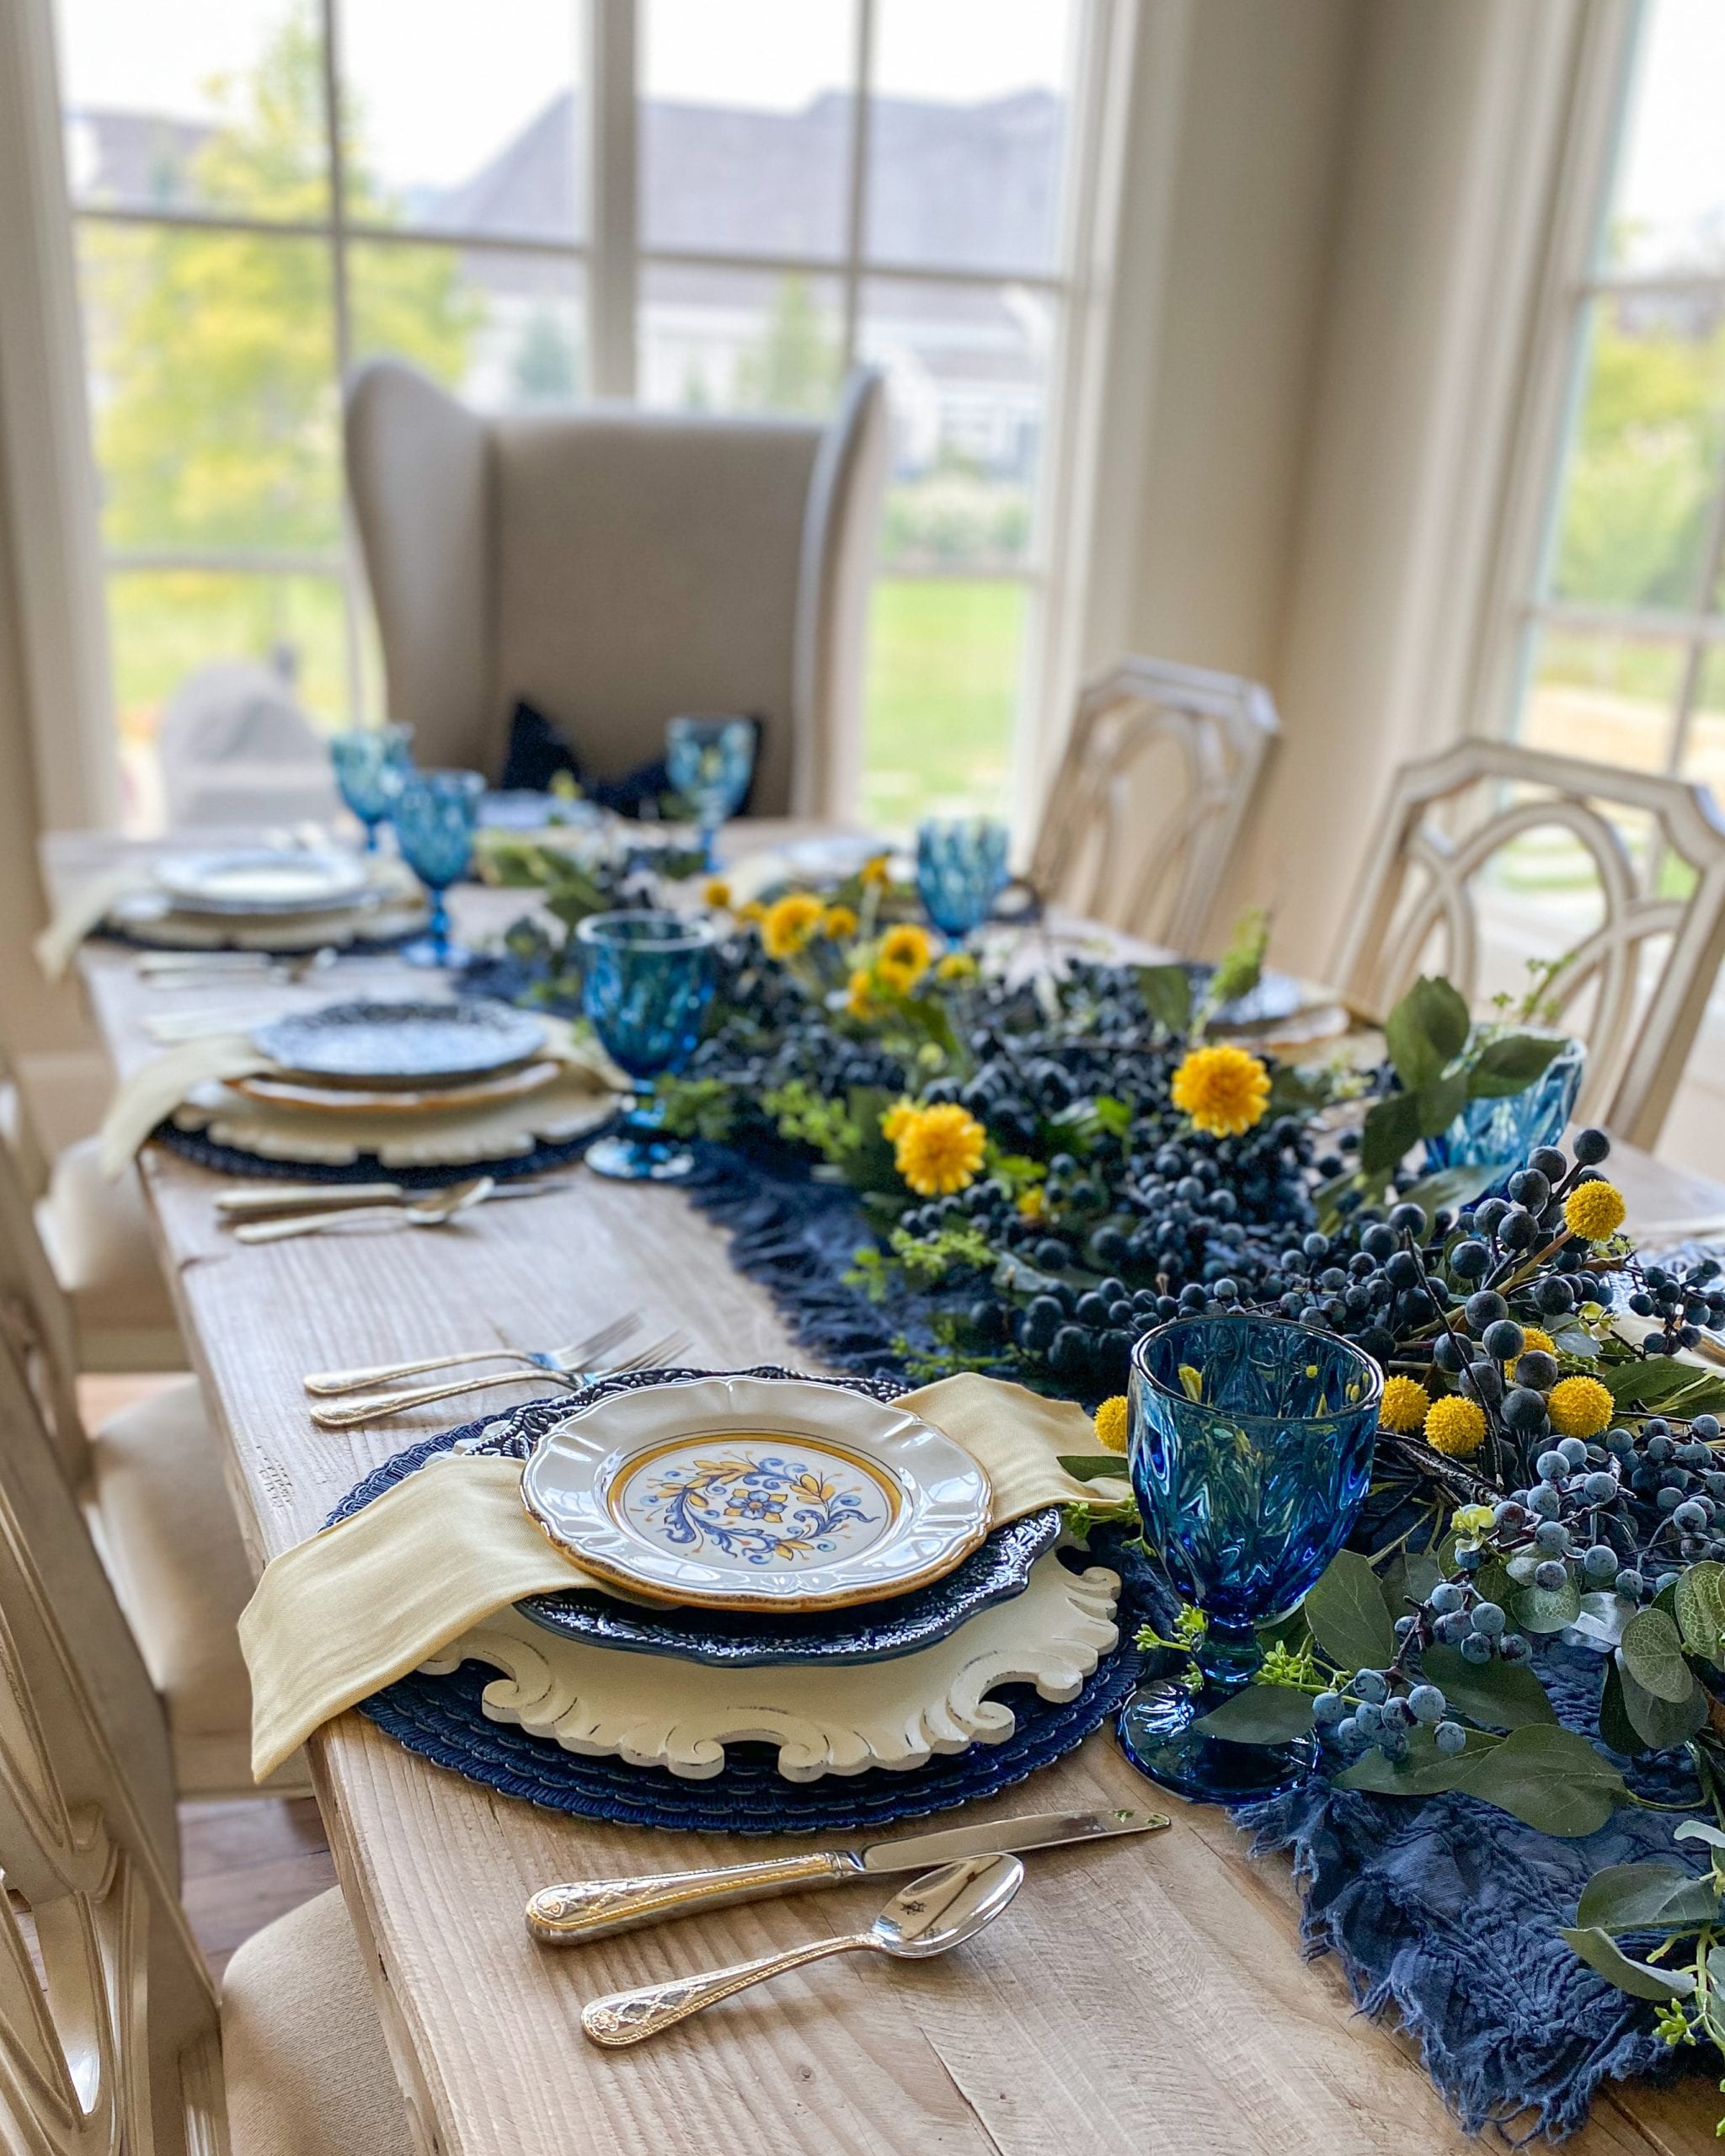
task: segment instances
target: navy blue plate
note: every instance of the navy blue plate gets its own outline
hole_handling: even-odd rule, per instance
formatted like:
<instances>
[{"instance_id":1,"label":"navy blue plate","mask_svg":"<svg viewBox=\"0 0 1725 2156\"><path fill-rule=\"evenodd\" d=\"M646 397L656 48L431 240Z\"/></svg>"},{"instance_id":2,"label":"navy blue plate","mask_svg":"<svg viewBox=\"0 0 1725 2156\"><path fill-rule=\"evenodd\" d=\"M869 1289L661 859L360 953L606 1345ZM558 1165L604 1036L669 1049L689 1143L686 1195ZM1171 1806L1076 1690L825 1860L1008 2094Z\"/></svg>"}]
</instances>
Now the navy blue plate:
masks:
<instances>
[{"instance_id":1,"label":"navy blue plate","mask_svg":"<svg viewBox=\"0 0 1725 2156\"><path fill-rule=\"evenodd\" d=\"M585 1758L484 1716L482 1695L496 1671L473 1662L444 1677L410 1674L360 1704L360 1711L407 1748L455 1773L510 1796L570 1815L680 1831L768 1833L863 1832L953 1807L1011 1786L1070 1751L1121 1710L1137 1684L1143 1657L1131 1642L1143 1615L1135 1567L1126 1564L1119 1618L1122 1644L1102 1660L1075 1700L1049 1703L1029 1686L1004 1688L999 1695L1015 1712L1014 1732L998 1745L976 1744L903 1773L879 1769L803 1784L779 1775L773 1747L731 1745L724 1770L697 1782L611 1758ZM455 1449L525 1459L542 1430L568 1412L568 1398L537 1401L431 1438L393 1457L356 1486L330 1515L330 1524L351 1515L435 1455ZM607 1391L713 1372L633 1372L604 1382ZM906 1389L890 1380L824 1380L890 1401ZM743 1374L766 1378L798 1374L769 1366Z\"/></svg>"}]
</instances>

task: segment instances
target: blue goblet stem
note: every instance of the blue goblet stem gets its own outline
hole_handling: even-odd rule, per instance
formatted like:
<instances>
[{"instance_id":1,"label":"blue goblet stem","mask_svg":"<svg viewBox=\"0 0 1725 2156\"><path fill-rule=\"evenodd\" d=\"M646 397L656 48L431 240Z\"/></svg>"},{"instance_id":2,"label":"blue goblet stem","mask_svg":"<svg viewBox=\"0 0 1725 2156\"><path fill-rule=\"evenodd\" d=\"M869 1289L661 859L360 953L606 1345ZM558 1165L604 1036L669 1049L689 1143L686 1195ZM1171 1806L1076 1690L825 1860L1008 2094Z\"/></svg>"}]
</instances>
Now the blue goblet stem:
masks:
<instances>
[{"instance_id":1,"label":"blue goblet stem","mask_svg":"<svg viewBox=\"0 0 1725 2156\"><path fill-rule=\"evenodd\" d=\"M717 844L719 825L718 820L708 822L703 818L701 827L701 841L704 871L710 875L717 873L720 866Z\"/></svg>"},{"instance_id":2,"label":"blue goblet stem","mask_svg":"<svg viewBox=\"0 0 1725 2156\"><path fill-rule=\"evenodd\" d=\"M378 848L378 824L382 819L371 818L363 818L364 835L361 851L368 854L376 852Z\"/></svg>"},{"instance_id":3,"label":"blue goblet stem","mask_svg":"<svg viewBox=\"0 0 1725 2156\"><path fill-rule=\"evenodd\" d=\"M427 931L434 965L442 966L449 963L451 918L446 899L446 886L431 887L431 905Z\"/></svg>"},{"instance_id":4,"label":"blue goblet stem","mask_svg":"<svg viewBox=\"0 0 1725 2156\"><path fill-rule=\"evenodd\" d=\"M1251 1625L1211 1619L1207 1625L1205 1636L1194 1657L1211 1704L1237 1691L1251 1679L1263 1662L1263 1651Z\"/></svg>"}]
</instances>

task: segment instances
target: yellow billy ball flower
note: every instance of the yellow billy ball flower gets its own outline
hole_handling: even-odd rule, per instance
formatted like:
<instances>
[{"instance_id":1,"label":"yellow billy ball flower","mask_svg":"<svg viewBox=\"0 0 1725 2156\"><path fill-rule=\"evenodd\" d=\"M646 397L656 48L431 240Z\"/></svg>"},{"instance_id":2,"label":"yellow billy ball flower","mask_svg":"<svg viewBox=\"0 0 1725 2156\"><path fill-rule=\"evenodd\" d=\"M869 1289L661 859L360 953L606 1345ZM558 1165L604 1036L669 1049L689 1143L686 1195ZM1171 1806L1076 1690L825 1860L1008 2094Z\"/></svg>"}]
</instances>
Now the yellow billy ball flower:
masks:
<instances>
[{"instance_id":1,"label":"yellow billy ball flower","mask_svg":"<svg viewBox=\"0 0 1725 2156\"><path fill-rule=\"evenodd\" d=\"M1188 1114L1197 1129L1215 1136L1236 1136L1259 1123L1266 1110L1270 1088L1269 1073L1260 1059L1234 1045L1221 1043L1194 1049L1188 1053L1174 1075L1171 1092L1174 1105Z\"/></svg>"},{"instance_id":2,"label":"yellow billy ball flower","mask_svg":"<svg viewBox=\"0 0 1725 2156\"><path fill-rule=\"evenodd\" d=\"M1115 1396L1103 1401L1094 1413L1093 1422L1097 1443L1106 1451L1124 1454L1127 1448L1128 1404L1125 1396Z\"/></svg>"},{"instance_id":3,"label":"yellow billy ball flower","mask_svg":"<svg viewBox=\"0 0 1725 2156\"><path fill-rule=\"evenodd\" d=\"M729 910L732 902L732 894L729 884L723 879L715 878L708 880L703 888L703 901L708 908L718 910Z\"/></svg>"},{"instance_id":4,"label":"yellow billy ball flower","mask_svg":"<svg viewBox=\"0 0 1725 2156\"><path fill-rule=\"evenodd\" d=\"M1398 1374L1386 1379L1381 1401L1380 1427L1397 1433L1408 1433L1420 1428L1424 1422L1431 1405L1429 1396L1422 1383Z\"/></svg>"},{"instance_id":5,"label":"yellow billy ball flower","mask_svg":"<svg viewBox=\"0 0 1725 2156\"><path fill-rule=\"evenodd\" d=\"M1564 1218L1568 1229L1578 1236L1593 1242L1605 1241L1621 1226L1627 1209L1621 1190L1607 1181L1594 1180L1578 1184L1564 1202Z\"/></svg>"},{"instance_id":6,"label":"yellow billy ball flower","mask_svg":"<svg viewBox=\"0 0 1725 2156\"><path fill-rule=\"evenodd\" d=\"M792 894L776 901L766 911L763 926L763 942L767 953L777 958L795 955L805 947L820 926L825 910L821 899L809 894Z\"/></svg>"},{"instance_id":7,"label":"yellow billy ball flower","mask_svg":"<svg viewBox=\"0 0 1725 2156\"><path fill-rule=\"evenodd\" d=\"M1448 1396L1434 1401L1424 1419L1424 1436L1433 1449L1451 1457L1466 1459L1477 1453L1483 1441L1487 1427L1485 1414L1477 1401L1459 1396Z\"/></svg>"},{"instance_id":8,"label":"yellow billy ball flower","mask_svg":"<svg viewBox=\"0 0 1725 2156\"><path fill-rule=\"evenodd\" d=\"M1616 1408L1611 1393L1602 1382L1588 1375L1575 1375L1561 1380L1548 1395L1546 1404L1551 1427L1560 1436L1587 1439L1609 1428Z\"/></svg>"},{"instance_id":9,"label":"yellow billy ball flower","mask_svg":"<svg viewBox=\"0 0 1725 2156\"><path fill-rule=\"evenodd\" d=\"M1537 1350L1553 1354L1557 1352L1555 1341L1547 1331L1537 1326L1524 1325L1524 1352ZM1519 1355L1506 1364L1506 1375L1514 1382L1519 1358Z\"/></svg>"},{"instance_id":10,"label":"yellow billy ball flower","mask_svg":"<svg viewBox=\"0 0 1725 2156\"><path fill-rule=\"evenodd\" d=\"M882 1114L880 1125L883 1134L889 1143L895 1144L919 1113L914 1102L907 1098L902 1098Z\"/></svg>"},{"instance_id":11,"label":"yellow billy ball flower","mask_svg":"<svg viewBox=\"0 0 1725 2156\"><path fill-rule=\"evenodd\" d=\"M969 953L959 951L945 953L937 962L935 969L937 979L943 982L953 982L969 979L975 977L979 970L976 961Z\"/></svg>"},{"instance_id":12,"label":"yellow billy ball flower","mask_svg":"<svg viewBox=\"0 0 1725 2156\"><path fill-rule=\"evenodd\" d=\"M915 925L908 924L891 928L883 939L876 965L879 974L902 994L910 991L927 973L934 957L933 943L927 931Z\"/></svg>"},{"instance_id":13,"label":"yellow billy ball flower","mask_svg":"<svg viewBox=\"0 0 1725 2156\"><path fill-rule=\"evenodd\" d=\"M983 1165L987 1138L983 1125L957 1103L941 1103L916 1111L899 1128L893 1139L897 1171L912 1190L924 1198L950 1194L969 1187Z\"/></svg>"},{"instance_id":14,"label":"yellow billy ball flower","mask_svg":"<svg viewBox=\"0 0 1725 2156\"><path fill-rule=\"evenodd\" d=\"M830 939L836 941L842 940L854 935L858 926L858 917L852 908L842 905L834 905L827 907L822 919L821 926L822 933Z\"/></svg>"},{"instance_id":15,"label":"yellow billy ball flower","mask_svg":"<svg viewBox=\"0 0 1725 2156\"><path fill-rule=\"evenodd\" d=\"M860 881L865 886L878 889L884 888L889 882L889 857L884 853L871 857L863 866L860 872Z\"/></svg>"},{"instance_id":16,"label":"yellow billy ball flower","mask_svg":"<svg viewBox=\"0 0 1725 2156\"><path fill-rule=\"evenodd\" d=\"M1020 1191L1015 1201L1015 1207L1019 1217L1033 1221L1045 1218L1047 1209L1046 1193L1042 1185L1037 1183Z\"/></svg>"}]
</instances>

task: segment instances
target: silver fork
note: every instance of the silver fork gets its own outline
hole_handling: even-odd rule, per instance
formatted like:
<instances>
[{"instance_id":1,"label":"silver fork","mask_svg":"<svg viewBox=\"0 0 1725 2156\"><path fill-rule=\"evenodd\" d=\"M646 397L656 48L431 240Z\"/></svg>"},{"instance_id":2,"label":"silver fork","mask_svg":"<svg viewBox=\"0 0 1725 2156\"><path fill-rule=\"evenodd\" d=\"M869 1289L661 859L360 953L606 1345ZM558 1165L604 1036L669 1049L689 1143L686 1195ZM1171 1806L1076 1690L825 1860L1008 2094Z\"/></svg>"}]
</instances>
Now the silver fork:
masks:
<instances>
[{"instance_id":1,"label":"silver fork","mask_svg":"<svg viewBox=\"0 0 1725 2156\"><path fill-rule=\"evenodd\" d=\"M640 1312L628 1311L573 1345L556 1351L534 1351L499 1345L406 1361L307 1374L302 1381L306 1391L315 1397L331 1397L383 1384L393 1384L436 1370L492 1361L512 1361L547 1372L560 1373L581 1367L616 1348L640 1327Z\"/></svg>"},{"instance_id":2,"label":"silver fork","mask_svg":"<svg viewBox=\"0 0 1725 2156\"><path fill-rule=\"evenodd\" d=\"M312 1409L311 1419L320 1428L345 1431L399 1415L424 1406L505 1385L521 1385L541 1374L578 1394L600 1379L622 1372L649 1369L670 1362L687 1350L687 1336L670 1332L634 1354L606 1368L575 1371L534 1370L494 1373L450 1385L367 1396L354 1403Z\"/></svg>"}]
</instances>

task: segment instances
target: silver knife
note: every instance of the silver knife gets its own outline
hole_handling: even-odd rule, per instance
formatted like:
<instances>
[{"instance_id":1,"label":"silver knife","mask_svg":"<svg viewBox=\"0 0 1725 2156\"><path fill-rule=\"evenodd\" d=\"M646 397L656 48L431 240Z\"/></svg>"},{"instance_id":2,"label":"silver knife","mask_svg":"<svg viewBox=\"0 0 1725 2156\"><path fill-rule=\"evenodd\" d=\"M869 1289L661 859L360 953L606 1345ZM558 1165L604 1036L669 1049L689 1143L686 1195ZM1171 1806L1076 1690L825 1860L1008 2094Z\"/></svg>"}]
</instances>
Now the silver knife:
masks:
<instances>
[{"instance_id":1,"label":"silver knife","mask_svg":"<svg viewBox=\"0 0 1725 2156\"><path fill-rule=\"evenodd\" d=\"M1167 1815L1125 1808L1101 1811L1045 1813L975 1824L849 1848L730 1866L564 1884L538 1891L526 1903L526 1919L531 1935L549 1945L577 1944L708 1908L849 1881L872 1875L921 1871L975 1854L1029 1850L1162 1829L1171 1823Z\"/></svg>"}]
</instances>

